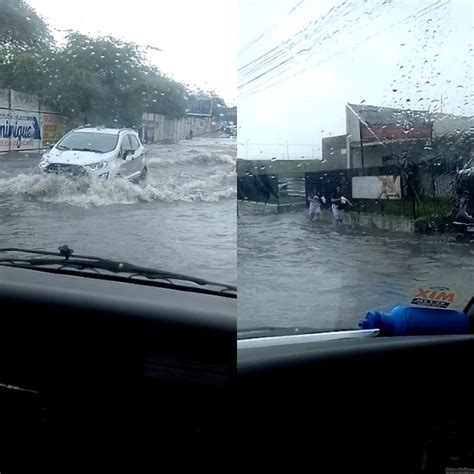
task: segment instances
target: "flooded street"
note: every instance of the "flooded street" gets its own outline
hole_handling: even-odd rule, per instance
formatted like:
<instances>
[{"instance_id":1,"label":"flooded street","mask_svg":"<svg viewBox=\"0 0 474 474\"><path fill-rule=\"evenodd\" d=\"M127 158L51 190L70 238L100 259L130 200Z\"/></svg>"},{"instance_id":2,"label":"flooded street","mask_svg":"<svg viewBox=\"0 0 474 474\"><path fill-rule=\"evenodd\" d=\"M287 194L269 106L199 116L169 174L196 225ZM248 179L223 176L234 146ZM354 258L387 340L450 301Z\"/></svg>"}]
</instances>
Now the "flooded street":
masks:
<instances>
[{"instance_id":1,"label":"flooded street","mask_svg":"<svg viewBox=\"0 0 474 474\"><path fill-rule=\"evenodd\" d=\"M236 145L234 140L227 138L203 138L171 145L151 145L146 148L149 173L145 183L135 184L119 180L107 182L72 179L55 175L42 175L37 172L38 154L21 154L0 155L0 247L20 247L55 251L59 245L67 244L78 254L89 254L234 284L236 280L236 222L235 207L236 183L233 161L236 156Z\"/></svg>"},{"instance_id":2,"label":"flooded street","mask_svg":"<svg viewBox=\"0 0 474 474\"><path fill-rule=\"evenodd\" d=\"M445 235L431 236L370 230L345 224L336 227L329 219L311 223L301 211L278 214L265 214L261 211L241 210L238 220L238 271L239 275L238 320L239 328L271 326L286 327L309 327L324 330L357 328L358 321L363 318L368 310L390 310L393 306L406 304L420 285L439 285L454 288L461 293L460 310L471 296L474 271L474 248L472 244L454 242Z\"/></svg>"}]
</instances>

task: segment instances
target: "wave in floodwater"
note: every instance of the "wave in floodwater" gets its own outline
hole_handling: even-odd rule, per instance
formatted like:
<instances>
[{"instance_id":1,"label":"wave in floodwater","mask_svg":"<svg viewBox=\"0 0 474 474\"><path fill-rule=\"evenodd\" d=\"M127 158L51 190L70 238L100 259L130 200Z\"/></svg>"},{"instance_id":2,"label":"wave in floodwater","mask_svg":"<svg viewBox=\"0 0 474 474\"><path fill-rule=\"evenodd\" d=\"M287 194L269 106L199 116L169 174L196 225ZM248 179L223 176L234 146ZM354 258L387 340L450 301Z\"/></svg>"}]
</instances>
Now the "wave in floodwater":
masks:
<instances>
[{"instance_id":1,"label":"wave in floodwater","mask_svg":"<svg viewBox=\"0 0 474 474\"><path fill-rule=\"evenodd\" d=\"M235 144L225 144L221 146L216 142L192 147L188 145L150 146L147 150L147 156L149 173L145 182L134 183L121 179L106 181L88 178L73 178L57 175L45 175L35 172L31 174L21 173L13 177L0 178L0 193L4 196L17 197L21 196L43 202L63 203L81 207L104 206L116 204L132 204L157 201L172 202L190 202L195 201L214 202L224 199L231 199L236 197L236 176L233 165L236 153Z\"/></svg>"},{"instance_id":2,"label":"wave in floodwater","mask_svg":"<svg viewBox=\"0 0 474 474\"><path fill-rule=\"evenodd\" d=\"M149 150L149 163L154 164L158 164L164 166L189 166L210 165L219 166L232 165L235 161L235 154L233 155L227 152L220 152L212 151L208 152L194 148L190 148L188 149L184 149L182 153L178 158L172 154L163 153L151 154L153 150Z\"/></svg>"}]
</instances>

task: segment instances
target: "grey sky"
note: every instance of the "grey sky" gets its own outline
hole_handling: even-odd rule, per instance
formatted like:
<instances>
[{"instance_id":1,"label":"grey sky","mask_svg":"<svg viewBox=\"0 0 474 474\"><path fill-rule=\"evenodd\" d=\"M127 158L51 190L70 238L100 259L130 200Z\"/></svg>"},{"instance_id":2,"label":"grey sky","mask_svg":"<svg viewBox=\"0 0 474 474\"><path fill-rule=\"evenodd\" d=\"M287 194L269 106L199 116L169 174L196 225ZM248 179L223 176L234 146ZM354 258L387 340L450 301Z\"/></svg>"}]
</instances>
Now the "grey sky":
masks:
<instances>
[{"instance_id":1,"label":"grey sky","mask_svg":"<svg viewBox=\"0 0 474 474\"><path fill-rule=\"evenodd\" d=\"M229 103L235 103L235 75L236 25L236 0L202 0L198 2L191 0L141 0L134 2L119 0L26 0L50 24L57 39L64 37L64 30L73 29L91 35L112 35L127 41L151 45L161 48L162 52L151 53L150 58L162 71L173 76L178 80L196 85L206 90L214 90Z\"/></svg>"},{"instance_id":2,"label":"grey sky","mask_svg":"<svg viewBox=\"0 0 474 474\"><path fill-rule=\"evenodd\" d=\"M345 133L345 102L419 109L439 110L442 96L442 112L474 116L473 86L473 2L469 0L345 0L264 0L258 3L250 0L238 0L238 43L239 91L239 158L266 158L286 156L288 141L290 158L312 158L313 147L298 147L290 144L314 144L315 158L320 156L321 137ZM255 60L301 30L305 33L285 45L264 64ZM278 68L274 74L264 72L289 59L287 72ZM273 87L268 86L287 78Z\"/></svg>"}]
</instances>

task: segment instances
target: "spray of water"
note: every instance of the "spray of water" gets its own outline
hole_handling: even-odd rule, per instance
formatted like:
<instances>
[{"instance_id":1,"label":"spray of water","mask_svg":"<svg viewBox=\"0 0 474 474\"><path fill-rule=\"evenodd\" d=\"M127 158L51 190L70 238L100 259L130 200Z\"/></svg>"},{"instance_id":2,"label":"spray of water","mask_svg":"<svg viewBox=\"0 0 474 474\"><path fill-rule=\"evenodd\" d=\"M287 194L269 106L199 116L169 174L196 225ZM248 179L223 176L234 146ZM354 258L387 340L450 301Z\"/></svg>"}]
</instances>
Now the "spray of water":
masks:
<instances>
[{"instance_id":1,"label":"spray of water","mask_svg":"<svg viewBox=\"0 0 474 474\"><path fill-rule=\"evenodd\" d=\"M150 146L147 151L149 175L144 183L134 183L121 179L110 181L86 178L73 178L57 175L46 175L39 172L21 173L12 177L0 178L0 191L5 196L20 196L42 202L62 203L86 208L117 204L132 205L137 203L158 201L171 202L181 201L186 202L196 201L213 202L223 199L233 199L236 195L236 180L233 166L236 154L236 145L228 141L197 141L193 146L184 143L163 147L158 145Z\"/></svg>"}]
</instances>

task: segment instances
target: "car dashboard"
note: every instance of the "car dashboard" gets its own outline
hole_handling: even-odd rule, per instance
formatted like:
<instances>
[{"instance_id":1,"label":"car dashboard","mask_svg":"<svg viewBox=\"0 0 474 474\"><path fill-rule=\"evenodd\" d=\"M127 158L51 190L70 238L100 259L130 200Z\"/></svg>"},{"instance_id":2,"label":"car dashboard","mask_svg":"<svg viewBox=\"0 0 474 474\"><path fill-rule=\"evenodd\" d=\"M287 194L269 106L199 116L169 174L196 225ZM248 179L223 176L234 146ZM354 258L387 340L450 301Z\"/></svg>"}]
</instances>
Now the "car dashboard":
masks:
<instances>
[{"instance_id":1,"label":"car dashboard","mask_svg":"<svg viewBox=\"0 0 474 474\"><path fill-rule=\"evenodd\" d=\"M32 462L34 467L64 470L58 459L59 452L80 459L97 454L105 456L107 443L113 446L114 458L133 453L160 459L177 446L186 446L196 451L211 440L220 438L230 425L222 413L229 413L230 388L233 382L236 364L236 295L222 295L179 290L168 287L142 285L138 282L117 282L90 276L75 276L0 266L0 417L3 435L0 459L2 472L11 472L3 467L13 460L18 471L24 462ZM80 445L81 455L76 454Z\"/></svg>"},{"instance_id":2,"label":"car dashboard","mask_svg":"<svg viewBox=\"0 0 474 474\"><path fill-rule=\"evenodd\" d=\"M474 468L474 413L468 380L474 353L474 336L470 335L344 338L280 345L267 343L241 344L238 350L238 432L246 433L240 451L243 462L262 463L268 469L290 463L294 472L302 472L309 464L317 472L439 473L456 472Z\"/></svg>"}]
</instances>

